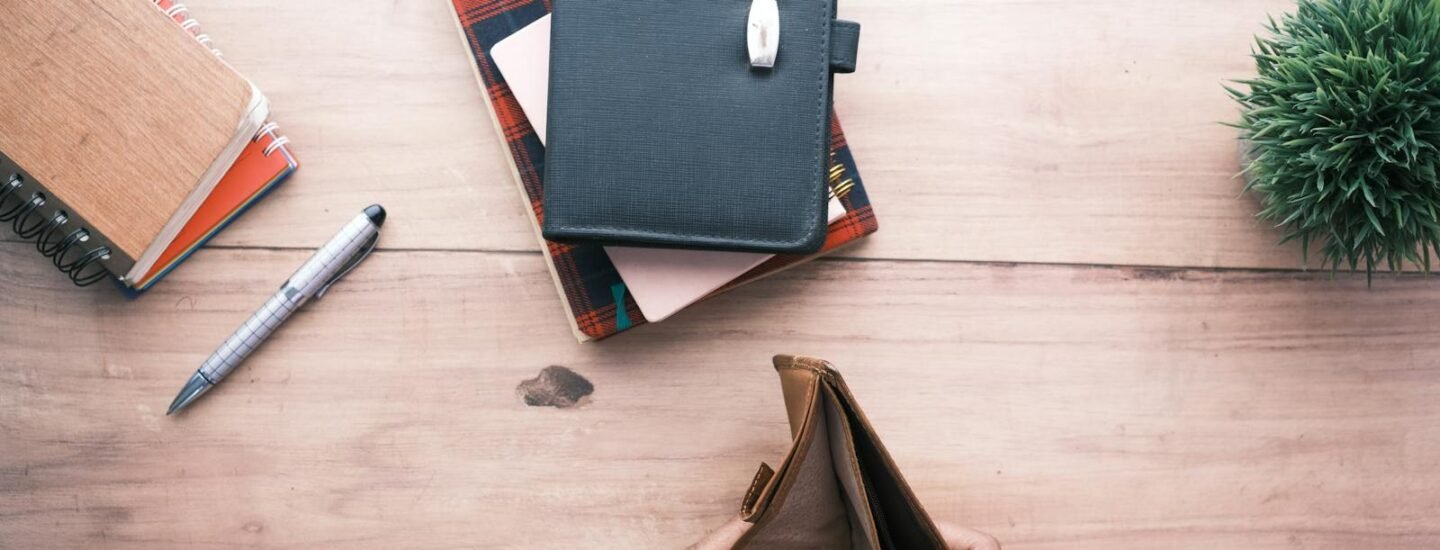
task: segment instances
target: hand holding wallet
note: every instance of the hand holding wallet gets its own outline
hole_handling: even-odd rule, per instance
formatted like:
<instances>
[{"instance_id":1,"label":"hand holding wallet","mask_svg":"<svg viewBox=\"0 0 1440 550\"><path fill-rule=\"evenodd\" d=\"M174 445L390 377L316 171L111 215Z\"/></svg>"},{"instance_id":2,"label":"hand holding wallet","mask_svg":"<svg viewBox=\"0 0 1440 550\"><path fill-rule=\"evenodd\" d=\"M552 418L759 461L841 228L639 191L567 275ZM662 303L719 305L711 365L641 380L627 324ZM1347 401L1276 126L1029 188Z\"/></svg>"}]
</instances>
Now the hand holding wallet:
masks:
<instances>
[{"instance_id":1,"label":"hand holding wallet","mask_svg":"<svg viewBox=\"0 0 1440 550\"><path fill-rule=\"evenodd\" d=\"M823 360L783 355L773 358L780 377L794 443L777 469L762 464L742 502L740 520L720 529L705 548L727 548L753 550L845 549L868 550L947 548L944 538L909 488L838 372Z\"/></svg>"}]
</instances>

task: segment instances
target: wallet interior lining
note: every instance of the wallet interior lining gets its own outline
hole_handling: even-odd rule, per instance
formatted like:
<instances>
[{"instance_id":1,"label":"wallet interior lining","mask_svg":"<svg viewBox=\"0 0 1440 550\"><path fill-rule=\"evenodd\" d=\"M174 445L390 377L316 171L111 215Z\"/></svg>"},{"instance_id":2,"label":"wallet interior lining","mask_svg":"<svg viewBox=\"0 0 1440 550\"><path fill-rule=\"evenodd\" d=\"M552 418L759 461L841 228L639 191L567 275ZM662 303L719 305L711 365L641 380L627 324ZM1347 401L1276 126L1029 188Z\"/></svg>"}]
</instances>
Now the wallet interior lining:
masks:
<instances>
[{"instance_id":1,"label":"wallet interior lining","mask_svg":"<svg viewBox=\"0 0 1440 550\"><path fill-rule=\"evenodd\" d=\"M819 548L843 548L850 543L850 527L846 503L836 481L836 474L829 455L831 444L829 430L824 426L825 416L818 399L813 399L803 421L795 452L780 469L771 482L780 486L773 489L772 501L767 504L761 519L737 548L756 548L768 550L779 550ZM785 526L771 529L770 525Z\"/></svg>"},{"instance_id":2,"label":"wallet interior lining","mask_svg":"<svg viewBox=\"0 0 1440 550\"><path fill-rule=\"evenodd\" d=\"M889 512L883 516L876 514L876 520L884 523L877 526L877 531L887 535L886 546L894 548L934 548L937 541L932 537L933 530L915 514L916 507L902 486L904 482L893 475L888 458L875 442L862 419L847 400L839 399L840 403L847 415L855 442L856 454L865 488L873 504L872 508Z\"/></svg>"},{"instance_id":3,"label":"wallet interior lining","mask_svg":"<svg viewBox=\"0 0 1440 550\"><path fill-rule=\"evenodd\" d=\"M828 434L831 463L847 504L846 509L852 526L860 526L851 530L851 548L855 550L882 550L876 547L879 540L861 472L852 435L849 429L850 422L838 403L836 392L827 385L822 385L823 394L819 398L824 404L824 421Z\"/></svg>"}]
</instances>

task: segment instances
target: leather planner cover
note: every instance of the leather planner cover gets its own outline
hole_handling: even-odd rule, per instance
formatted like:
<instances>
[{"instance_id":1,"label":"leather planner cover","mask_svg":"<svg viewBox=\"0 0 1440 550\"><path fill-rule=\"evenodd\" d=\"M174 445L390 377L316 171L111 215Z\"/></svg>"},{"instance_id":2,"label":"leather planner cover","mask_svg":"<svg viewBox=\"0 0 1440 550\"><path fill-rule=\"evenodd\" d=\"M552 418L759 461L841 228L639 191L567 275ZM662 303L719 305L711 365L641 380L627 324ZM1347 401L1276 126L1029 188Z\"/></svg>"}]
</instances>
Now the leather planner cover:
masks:
<instances>
[{"instance_id":1,"label":"leather planner cover","mask_svg":"<svg viewBox=\"0 0 1440 550\"><path fill-rule=\"evenodd\" d=\"M545 174L543 235L555 241L809 254L822 248L827 234L826 211L832 73L853 71L859 25L835 20L835 0L784 0L779 2L778 49L773 68L752 67L746 47L752 0L553 0Z\"/></svg>"},{"instance_id":2,"label":"leather planner cover","mask_svg":"<svg viewBox=\"0 0 1440 550\"><path fill-rule=\"evenodd\" d=\"M451 0L459 34L468 50L491 118L511 166L512 180L539 237L541 221L548 213L543 209L545 148L530 113L524 111L492 52L495 47L548 16L551 0ZM561 296L568 323L582 342L604 339L650 323L602 246L595 243L566 244L540 239L540 249ZM837 117L832 113L830 130L831 176L839 176L827 181L846 212L830 225L827 240L820 252L813 254L776 255L715 292L713 296L802 264L821 255L855 243L879 230L878 218L846 136Z\"/></svg>"}]
</instances>

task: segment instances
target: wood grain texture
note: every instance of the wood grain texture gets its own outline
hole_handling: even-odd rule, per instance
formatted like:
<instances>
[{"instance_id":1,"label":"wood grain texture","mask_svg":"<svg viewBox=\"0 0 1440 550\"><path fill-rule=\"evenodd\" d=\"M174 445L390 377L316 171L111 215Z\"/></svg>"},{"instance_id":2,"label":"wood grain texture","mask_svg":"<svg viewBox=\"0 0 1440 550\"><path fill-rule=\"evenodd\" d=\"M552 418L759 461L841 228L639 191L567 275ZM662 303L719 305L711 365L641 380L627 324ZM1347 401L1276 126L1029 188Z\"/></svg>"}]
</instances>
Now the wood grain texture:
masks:
<instances>
[{"instance_id":1,"label":"wood grain texture","mask_svg":"<svg viewBox=\"0 0 1440 550\"><path fill-rule=\"evenodd\" d=\"M920 1L900 7L872 0L845 0L841 15L865 24L860 72L840 77L838 107L881 215L882 231L866 245L737 290L659 323L599 344L574 344L443 1L193 1L190 5L231 61L266 90L305 167L290 182L151 293L132 302L105 288L74 290L24 243L0 242L0 548L680 548L731 516L759 461L777 461L789 440L772 353L804 353L834 360L933 516L994 533L1008 549L1433 548L1440 542L1440 382L1440 322L1426 307L1440 299L1435 281L1413 276L1376 279L1250 268L1294 265L1295 250L1271 247L1276 235L1250 221L1255 205L1237 193L1233 136L1213 123L1233 116L1218 82L1248 72L1246 44L1273 1ZM380 253L297 318L218 390L177 419L162 414L180 384L224 337L347 218L373 201L391 210ZM569 366L596 386L586 405L566 410L525 406L514 389L549 365Z\"/></svg>"},{"instance_id":2,"label":"wood grain texture","mask_svg":"<svg viewBox=\"0 0 1440 550\"><path fill-rule=\"evenodd\" d=\"M24 168L53 197L57 197L134 261L141 257L237 134L237 129L250 110L253 94L250 84L207 51L195 46L194 39L146 1L8 0L0 4L4 32L0 32L0 151Z\"/></svg>"},{"instance_id":3,"label":"wood grain texture","mask_svg":"<svg viewBox=\"0 0 1440 550\"><path fill-rule=\"evenodd\" d=\"M870 245L842 251L843 255L875 258L1292 268L1300 263L1296 247L1276 247L1280 234L1252 219L1258 204L1239 192L1236 134L1218 123L1239 116L1219 85L1254 73L1247 49L1265 16L1291 7L1283 0L1065 1L917 0L902 8L877 0L841 1L841 15L864 24L858 71L836 78L837 107L883 226ZM528 251L536 247L503 157L444 1L387 2L201 0L188 3L230 61L265 91L305 167L273 200L220 237L223 244L273 246L319 243L333 230L315 212L384 201L397 221L389 241L402 248Z\"/></svg>"},{"instance_id":4,"label":"wood grain texture","mask_svg":"<svg viewBox=\"0 0 1440 550\"><path fill-rule=\"evenodd\" d=\"M1440 545L1440 526L1424 511L1440 506L1439 320L1417 305L1440 301L1440 289L1421 277L1382 280L1370 291L1361 280L1278 272L1237 272L872 261L822 261L709 302L666 322L599 345L574 345L538 254L382 252L295 321L216 392L179 419L163 417L164 406L191 369L302 259L303 251L212 250L138 302L68 288L17 244L0 246L0 350L0 539L5 547L262 548L680 548L732 515L758 461L778 459L788 442L785 415L769 354L788 351L828 357L838 364L891 451L935 516L992 532L1010 548L1413 548ZM567 410L525 407L514 387L551 363L570 367L596 385L589 405Z\"/></svg>"}]
</instances>

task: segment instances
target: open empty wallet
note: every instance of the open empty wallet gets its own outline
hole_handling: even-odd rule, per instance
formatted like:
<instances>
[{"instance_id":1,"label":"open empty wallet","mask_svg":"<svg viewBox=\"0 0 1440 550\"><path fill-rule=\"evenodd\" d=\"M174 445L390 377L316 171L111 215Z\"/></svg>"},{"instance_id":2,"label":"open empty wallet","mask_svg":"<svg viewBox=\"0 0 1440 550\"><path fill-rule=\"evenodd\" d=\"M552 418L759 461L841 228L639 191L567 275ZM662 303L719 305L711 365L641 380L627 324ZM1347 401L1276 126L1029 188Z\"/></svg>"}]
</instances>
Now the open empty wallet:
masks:
<instances>
[{"instance_id":1,"label":"open empty wallet","mask_svg":"<svg viewBox=\"0 0 1440 550\"><path fill-rule=\"evenodd\" d=\"M742 502L741 519L750 524L732 548L749 550L850 549L858 550L943 549L946 543L912 492L838 372L823 360L783 355L773 359L779 374L794 444L776 470L763 463Z\"/></svg>"}]
</instances>

